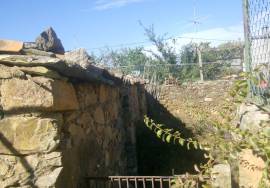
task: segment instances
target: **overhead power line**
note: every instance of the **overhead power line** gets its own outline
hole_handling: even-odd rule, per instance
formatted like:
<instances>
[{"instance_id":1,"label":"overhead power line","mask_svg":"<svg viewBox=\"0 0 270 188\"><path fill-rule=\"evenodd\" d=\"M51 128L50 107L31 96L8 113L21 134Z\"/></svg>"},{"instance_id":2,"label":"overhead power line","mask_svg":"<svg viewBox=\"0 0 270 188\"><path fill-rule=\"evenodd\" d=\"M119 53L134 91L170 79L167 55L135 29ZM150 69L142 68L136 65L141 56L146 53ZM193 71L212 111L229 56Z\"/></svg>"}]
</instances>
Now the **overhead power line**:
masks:
<instances>
[{"instance_id":1,"label":"overhead power line","mask_svg":"<svg viewBox=\"0 0 270 188\"><path fill-rule=\"evenodd\" d=\"M137 45L147 44L152 43L149 41L139 41L141 42L126 43L122 43L114 45L106 45L98 47L88 48L86 49L90 51L91 50L99 50L109 48L109 49L112 48L127 47ZM197 40L212 41L229 42L234 40L229 40L213 38L208 38L194 37L190 37L178 36L176 37L169 37L164 39L165 42L165 40L178 39L184 39Z\"/></svg>"}]
</instances>

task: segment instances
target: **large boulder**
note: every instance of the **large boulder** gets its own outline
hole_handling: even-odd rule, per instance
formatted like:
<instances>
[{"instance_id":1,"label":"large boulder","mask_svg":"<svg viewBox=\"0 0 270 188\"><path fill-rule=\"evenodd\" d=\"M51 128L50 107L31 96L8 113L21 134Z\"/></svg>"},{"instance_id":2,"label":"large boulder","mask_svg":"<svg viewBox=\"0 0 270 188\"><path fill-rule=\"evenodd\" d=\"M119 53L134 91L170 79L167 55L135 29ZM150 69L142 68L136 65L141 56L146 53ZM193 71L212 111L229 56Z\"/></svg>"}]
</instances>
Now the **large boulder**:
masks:
<instances>
[{"instance_id":1,"label":"large boulder","mask_svg":"<svg viewBox=\"0 0 270 188\"><path fill-rule=\"evenodd\" d=\"M65 51L60 39L57 36L54 30L51 27L41 33L40 36L37 37L35 43L36 41L37 48L40 50L63 54Z\"/></svg>"},{"instance_id":2,"label":"large boulder","mask_svg":"<svg viewBox=\"0 0 270 188\"><path fill-rule=\"evenodd\" d=\"M59 144L60 140L60 134L59 130L61 129L62 119L62 115L54 118L48 118L26 117L22 117L16 116L18 117L8 117L0 120L0 153L3 154L19 155L35 153L45 153L50 152L55 150Z\"/></svg>"},{"instance_id":3,"label":"large boulder","mask_svg":"<svg viewBox=\"0 0 270 188\"><path fill-rule=\"evenodd\" d=\"M82 48L72 51L68 52L65 53L64 59L68 65L72 67L75 66L79 67L83 69L87 69L89 68L92 63L93 65L93 60L91 58L88 54L86 50Z\"/></svg>"},{"instance_id":4,"label":"large boulder","mask_svg":"<svg viewBox=\"0 0 270 188\"><path fill-rule=\"evenodd\" d=\"M53 80L48 78L40 77L35 77L25 80L15 78L7 80L4 80L1 86L1 103L2 107L5 112L16 111L26 112L45 111L62 111L77 110L79 107L75 91L72 84L66 82L61 80Z\"/></svg>"}]
</instances>

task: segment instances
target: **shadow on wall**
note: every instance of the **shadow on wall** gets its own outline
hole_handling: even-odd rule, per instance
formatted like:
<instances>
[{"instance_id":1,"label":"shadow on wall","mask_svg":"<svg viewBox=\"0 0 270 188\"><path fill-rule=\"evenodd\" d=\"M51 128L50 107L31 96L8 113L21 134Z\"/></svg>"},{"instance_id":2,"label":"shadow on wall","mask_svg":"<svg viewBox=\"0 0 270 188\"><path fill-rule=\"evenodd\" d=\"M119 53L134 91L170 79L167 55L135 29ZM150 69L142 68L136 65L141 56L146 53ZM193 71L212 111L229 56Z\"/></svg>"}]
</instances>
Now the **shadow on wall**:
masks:
<instances>
[{"instance_id":1,"label":"shadow on wall","mask_svg":"<svg viewBox=\"0 0 270 188\"><path fill-rule=\"evenodd\" d=\"M25 156L23 155L15 149L5 136L0 132L0 143L8 149L14 156L18 157L18 159L22 166L29 174L28 180L29 179L33 179L34 177L34 170L25 158ZM33 182L29 181L29 186L33 188L37 188L38 187L34 185ZM15 184L14 186L16 186Z\"/></svg>"},{"instance_id":2,"label":"shadow on wall","mask_svg":"<svg viewBox=\"0 0 270 188\"><path fill-rule=\"evenodd\" d=\"M190 173L195 173L194 169L194 165L206 162L203 156L203 152L199 150L188 149L179 145L171 143L165 143L161 140L151 131L142 123L137 129L137 149L138 171L138 175L162 175L183 174L187 172ZM170 128L180 131L184 138L193 137L192 132L186 128L183 122L174 116L149 93L146 93L147 97L147 105L148 113L147 115L157 123L163 124Z\"/></svg>"}]
</instances>

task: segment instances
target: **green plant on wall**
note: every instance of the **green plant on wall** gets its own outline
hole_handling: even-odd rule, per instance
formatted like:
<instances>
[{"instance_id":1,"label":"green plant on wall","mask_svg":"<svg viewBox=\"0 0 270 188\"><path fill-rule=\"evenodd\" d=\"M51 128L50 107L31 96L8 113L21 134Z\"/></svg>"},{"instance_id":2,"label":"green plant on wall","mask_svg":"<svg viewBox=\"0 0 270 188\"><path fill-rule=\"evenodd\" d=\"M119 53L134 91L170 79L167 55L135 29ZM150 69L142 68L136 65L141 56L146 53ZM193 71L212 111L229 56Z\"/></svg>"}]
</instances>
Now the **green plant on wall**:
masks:
<instances>
[{"instance_id":1,"label":"green plant on wall","mask_svg":"<svg viewBox=\"0 0 270 188\"><path fill-rule=\"evenodd\" d=\"M211 184L209 179L213 165L219 162L227 162L231 160L235 160L237 158L237 154L243 149L249 148L253 150L257 155L262 157L266 162L266 166L264 170L263 177L261 181L261 187L264 188L268 187L270 178L269 174L270 160L270 127L261 132L256 133L252 133L248 131L244 131L229 125L219 124L217 123L214 125L217 130L216 132L208 135L210 142L201 144L194 139L190 138L185 138L181 137L181 133L172 129L167 129L165 125L157 124L152 120L145 116L145 122L146 126L150 129L163 141L168 143L172 142L181 146L187 147L188 149L192 148L204 150L208 153L204 155L208 161L207 163L193 166L198 173L198 177L199 181L205 183L205 186L209 186Z\"/></svg>"},{"instance_id":2,"label":"green plant on wall","mask_svg":"<svg viewBox=\"0 0 270 188\"><path fill-rule=\"evenodd\" d=\"M250 149L264 160L266 164L263 173L263 177L261 180L260 187L263 188L270 187L270 127L263 127L259 132L251 132L248 130L242 130L230 123L232 118L224 116L227 122L220 123L206 120L207 118L207 114L202 113L198 115L201 123L200 127L212 126L214 131L205 133L204 132L200 139L186 138L182 137L181 132L168 128L164 125L155 123L154 121L147 117L145 117L145 123L147 127L155 133L158 138L165 142L178 144L183 147L198 149L204 150L206 152L205 157L209 161L206 163L193 166L198 173L199 180L204 183L205 187L210 186L210 181L209 177L211 173L211 169L215 163L229 163L234 160L238 159L238 154L244 149ZM246 73L241 75L240 79L236 81L230 92L230 93L234 100L234 105L241 103L245 100L248 94L248 81L251 76ZM232 110L232 104L229 104L224 107L227 110ZM247 166L250 165L247 161L243 161ZM257 168L251 165L250 168Z\"/></svg>"}]
</instances>

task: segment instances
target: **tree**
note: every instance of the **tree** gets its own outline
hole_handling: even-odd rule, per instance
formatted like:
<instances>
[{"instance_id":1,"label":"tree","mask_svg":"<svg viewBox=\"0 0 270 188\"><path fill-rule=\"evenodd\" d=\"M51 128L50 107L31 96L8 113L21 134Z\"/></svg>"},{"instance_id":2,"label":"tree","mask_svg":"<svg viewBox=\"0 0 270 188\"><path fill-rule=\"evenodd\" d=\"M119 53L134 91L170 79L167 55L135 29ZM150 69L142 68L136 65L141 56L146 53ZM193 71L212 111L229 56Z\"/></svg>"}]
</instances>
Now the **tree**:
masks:
<instances>
[{"instance_id":1,"label":"tree","mask_svg":"<svg viewBox=\"0 0 270 188\"><path fill-rule=\"evenodd\" d=\"M148 38L148 39L156 48L159 53L153 52L155 51L149 51L162 63L167 64L171 64L175 65L177 62L177 56L175 52L175 47L171 46L168 41L165 37L167 35L162 35L160 36L156 35L156 34L154 30L154 26L152 25L147 28L141 23L140 23L143 28L144 28L145 34Z\"/></svg>"},{"instance_id":2,"label":"tree","mask_svg":"<svg viewBox=\"0 0 270 188\"><path fill-rule=\"evenodd\" d=\"M152 59L149 57L145 55L143 47L139 47L135 48L125 48L117 51L115 50L109 50L109 49L101 54L96 60L97 63L103 65L113 68L115 68L119 69L125 74L143 74L145 65L148 63L151 63Z\"/></svg>"},{"instance_id":3,"label":"tree","mask_svg":"<svg viewBox=\"0 0 270 188\"><path fill-rule=\"evenodd\" d=\"M160 83L163 83L164 80L169 77L173 77L176 78L177 76L177 70L176 68L178 56L176 52L175 51L175 40L172 40L166 39L166 35L157 35L155 32L153 24L148 27L145 27L140 21L140 25L143 27L145 34L150 42L151 42L156 49L156 51L150 50L148 50L152 55L154 57L154 61L152 62L156 63L150 66L152 66L151 71L153 75L154 73Z\"/></svg>"},{"instance_id":4,"label":"tree","mask_svg":"<svg viewBox=\"0 0 270 188\"><path fill-rule=\"evenodd\" d=\"M194 80L199 78L199 68L197 64L198 60L197 53L197 48L195 43L189 43L191 44L184 45L181 50L180 60L180 64L181 66L178 72L178 76L180 80Z\"/></svg>"}]
</instances>

